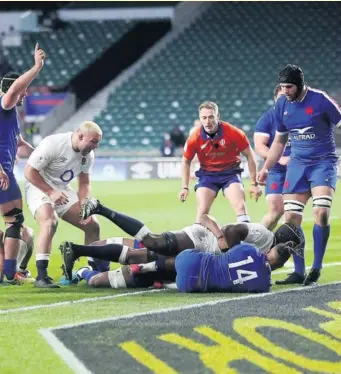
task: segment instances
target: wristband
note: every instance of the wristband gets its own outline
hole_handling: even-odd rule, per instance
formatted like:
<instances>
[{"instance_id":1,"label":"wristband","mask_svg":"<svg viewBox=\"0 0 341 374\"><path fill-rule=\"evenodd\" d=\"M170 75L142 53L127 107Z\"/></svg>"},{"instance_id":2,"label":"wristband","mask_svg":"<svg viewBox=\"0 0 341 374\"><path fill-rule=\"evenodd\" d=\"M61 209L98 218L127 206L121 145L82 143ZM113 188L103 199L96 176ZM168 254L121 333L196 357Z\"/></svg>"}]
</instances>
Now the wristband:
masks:
<instances>
[{"instance_id":1,"label":"wristband","mask_svg":"<svg viewBox=\"0 0 341 374\"><path fill-rule=\"evenodd\" d=\"M189 189L190 188L186 187L181 188L189 191Z\"/></svg>"}]
</instances>

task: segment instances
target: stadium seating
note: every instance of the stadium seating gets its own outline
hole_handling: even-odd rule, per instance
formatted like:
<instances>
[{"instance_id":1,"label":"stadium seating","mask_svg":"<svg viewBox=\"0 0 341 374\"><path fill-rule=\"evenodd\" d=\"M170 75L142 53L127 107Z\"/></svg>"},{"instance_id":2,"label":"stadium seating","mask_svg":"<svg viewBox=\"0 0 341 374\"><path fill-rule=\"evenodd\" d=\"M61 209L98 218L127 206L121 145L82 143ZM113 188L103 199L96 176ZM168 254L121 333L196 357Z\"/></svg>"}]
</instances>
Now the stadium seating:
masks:
<instances>
[{"instance_id":1,"label":"stadium seating","mask_svg":"<svg viewBox=\"0 0 341 374\"><path fill-rule=\"evenodd\" d=\"M47 85L51 87L63 87L74 77L87 66L92 63L107 49L114 43L120 39L127 31L135 25L135 21L117 20L112 20L108 21L74 21L66 23L64 28L52 31L45 31L37 33L32 32L23 34L22 46L18 47L6 47L3 51L12 67L19 71L24 71L32 66L32 57L34 46L36 42L45 50L48 56L45 67L39 76L35 81L36 85Z\"/></svg>"},{"instance_id":2,"label":"stadium seating","mask_svg":"<svg viewBox=\"0 0 341 374\"><path fill-rule=\"evenodd\" d=\"M301 65L305 73L307 83L330 92L337 88L338 79L341 74L341 67L338 62L341 55L341 40L340 8L337 2L248 2L219 2L213 4L195 23L190 25L155 56L142 65L139 70L110 95L106 108L94 119L104 128L104 147L141 148L147 149L159 146L163 133L169 130L177 123L189 129L197 115L197 107L203 100L212 100L217 102L221 109L221 117L245 130L248 135L252 138L252 129L259 116L273 104L272 93L279 69L287 63L295 63Z\"/></svg>"}]
</instances>

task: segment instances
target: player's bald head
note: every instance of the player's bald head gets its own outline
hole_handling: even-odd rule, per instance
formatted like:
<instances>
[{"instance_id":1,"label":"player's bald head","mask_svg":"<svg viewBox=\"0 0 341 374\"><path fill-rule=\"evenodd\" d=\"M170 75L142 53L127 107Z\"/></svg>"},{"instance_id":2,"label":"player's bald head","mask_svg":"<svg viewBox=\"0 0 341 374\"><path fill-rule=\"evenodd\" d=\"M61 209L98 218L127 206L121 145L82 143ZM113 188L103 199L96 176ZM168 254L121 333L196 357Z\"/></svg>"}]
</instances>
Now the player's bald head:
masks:
<instances>
[{"instance_id":1,"label":"player's bald head","mask_svg":"<svg viewBox=\"0 0 341 374\"><path fill-rule=\"evenodd\" d=\"M90 121L86 121L82 123L79 128L79 132L83 134L87 134L91 133L92 134L96 134L102 136L102 131L99 125L98 125L94 122Z\"/></svg>"}]
</instances>

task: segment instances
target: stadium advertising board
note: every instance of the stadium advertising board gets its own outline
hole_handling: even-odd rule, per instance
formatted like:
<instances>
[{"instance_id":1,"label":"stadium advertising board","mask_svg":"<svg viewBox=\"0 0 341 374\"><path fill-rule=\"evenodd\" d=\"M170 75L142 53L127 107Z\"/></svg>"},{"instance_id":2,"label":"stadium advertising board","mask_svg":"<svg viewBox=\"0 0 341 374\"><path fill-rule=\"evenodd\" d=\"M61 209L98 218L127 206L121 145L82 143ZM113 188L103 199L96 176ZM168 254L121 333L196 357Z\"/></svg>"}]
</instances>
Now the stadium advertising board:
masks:
<instances>
[{"instance_id":1,"label":"stadium advertising board","mask_svg":"<svg viewBox=\"0 0 341 374\"><path fill-rule=\"evenodd\" d=\"M65 99L68 95L68 93L51 93L53 94L48 94L30 95L26 96L25 101L25 115L30 116L37 116L44 115L50 112L54 108L59 105L62 104Z\"/></svg>"},{"instance_id":2,"label":"stadium advertising board","mask_svg":"<svg viewBox=\"0 0 341 374\"><path fill-rule=\"evenodd\" d=\"M120 181L130 179L136 180L151 179L181 179L181 158L151 158L131 160L129 159L96 158L92 170L92 181ZM14 171L18 180L20 181L24 181L24 169L25 161L23 159L15 165ZM248 166L246 161L242 161L241 167L245 170L241 173L243 178L249 178L249 173ZM191 177L195 177L195 172L199 166L198 163L193 163L191 170ZM341 160L339 160L337 166L337 174L340 179L341 176Z\"/></svg>"}]
</instances>

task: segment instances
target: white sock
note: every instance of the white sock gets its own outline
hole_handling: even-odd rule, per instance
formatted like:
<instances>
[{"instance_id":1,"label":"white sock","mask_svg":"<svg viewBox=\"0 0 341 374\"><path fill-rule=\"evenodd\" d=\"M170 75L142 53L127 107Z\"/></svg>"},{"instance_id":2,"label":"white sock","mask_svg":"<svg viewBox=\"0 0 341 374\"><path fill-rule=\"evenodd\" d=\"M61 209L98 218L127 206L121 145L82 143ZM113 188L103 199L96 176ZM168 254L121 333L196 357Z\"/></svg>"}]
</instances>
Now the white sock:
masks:
<instances>
[{"instance_id":1,"label":"white sock","mask_svg":"<svg viewBox=\"0 0 341 374\"><path fill-rule=\"evenodd\" d=\"M136 239L140 241L143 241L143 238L148 234L152 232L148 229L148 227L144 225L138 232L135 236Z\"/></svg>"},{"instance_id":2,"label":"white sock","mask_svg":"<svg viewBox=\"0 0 341 374\"><path fill-rule=\"evenodd\" d=\"M108 277L111 287L112 288L116 289L121 288L127 288L127 286L121 268L111 271L108 272Z\"/></svg>"},{"instance_id":3,"label":"white sock","mask_svg":"<svg viewBox=\"0 0 341 374\"><path fill-rule=\"evenodd\" d=\"M153 262L141 264L138 264L141 270L141 273L154 272L158 271L157 270L156 263L154 260Z\"/></svg>"},{"instance_id":4,"label":"white sock","mask_svg":"<svg viewBox=\"0 0 341 374\"><path fill-rule=\"evenodd\" d=\"M17 257L17 271L19 271L19 266L20 268L21 263L26 255L28 250L26 243L22 240L20 240L20 244L19 251Z\"/></svg>"},{"instance_id":5,"label":"white sock","mask_svg":"<svg viewBox=\"0 0 341 374\"><path fill-rule=\"evenodd\" d=\"M36 261L42 260L46 260L49 261L50 255L49 253L46 253L42 254L36 254Z\"/></svg>"},{"instance_id":6,"label":"white sock","mask_svg":"<svg viewBox=\"0 0 341 374\"><path fill-rule=\"evenodd\" d=\"M238 215L237 218L237 223L241 223L245 222L249 223L251 222L250 218L248 214L241 214L243 215Z\"/></svg>"},{"instance_id":7,"label":"white sock","mask_svg":"<svg viewBox=\"0 0 341 374\"><path fill-rule=\"evenodd\" d=\"M127 264L126 263L127 253L129 249L129 247L125 245L124 245L120 256L119 259L119 263L123 265Z\"/></svg>"}]
</instances>

